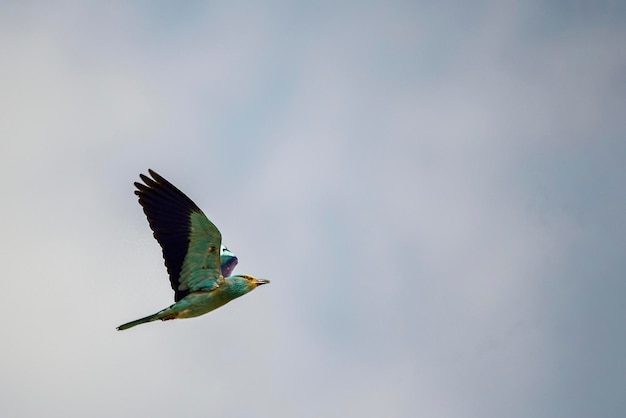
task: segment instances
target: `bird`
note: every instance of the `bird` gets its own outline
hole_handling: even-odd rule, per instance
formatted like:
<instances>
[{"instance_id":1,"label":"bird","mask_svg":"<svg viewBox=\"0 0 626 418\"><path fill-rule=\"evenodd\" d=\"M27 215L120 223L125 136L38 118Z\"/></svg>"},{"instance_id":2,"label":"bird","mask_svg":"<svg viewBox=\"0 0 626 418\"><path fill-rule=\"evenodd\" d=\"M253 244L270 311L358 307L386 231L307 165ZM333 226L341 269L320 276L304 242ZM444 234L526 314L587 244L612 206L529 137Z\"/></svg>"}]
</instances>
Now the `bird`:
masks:
<instances>
[{"instance_id":1,"label":"bird","mask_svg":"<svg viewBox=\"0 0 626 418\"><path fill-rule=\"evenodd\" d=\"M153 170L148 169L149 176L139 174L143 183L135 182L136 194L146 216L154 237L161 247L171 286L174 291L174 304L151 315L118 326L116 330L125 330L138 325L158 320L164 321L181 318L190 318L200 316L216 309L264 284L269 284L269 280L259 279L249 275L230 275L238 261L237 257L223 245L221 233L192 200L172 184Z\"/></svg>"}]
</instances>

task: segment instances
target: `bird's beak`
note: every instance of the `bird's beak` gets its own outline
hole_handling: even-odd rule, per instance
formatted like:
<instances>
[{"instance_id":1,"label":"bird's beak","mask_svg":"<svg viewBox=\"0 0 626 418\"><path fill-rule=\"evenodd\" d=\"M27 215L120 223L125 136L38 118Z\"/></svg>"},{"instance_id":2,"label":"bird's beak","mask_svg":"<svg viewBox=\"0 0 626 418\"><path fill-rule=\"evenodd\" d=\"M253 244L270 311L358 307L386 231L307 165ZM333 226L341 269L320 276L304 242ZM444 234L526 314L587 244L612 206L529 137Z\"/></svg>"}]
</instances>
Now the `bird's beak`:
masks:
<instances>
[{"instance_id":1,"label":"bird's beak","mask_svg":"<svg viewBox=\"0 0 626 418\"><path fill-rule=\"evenodd\" d=\"M260 285L267 284L271 282L269 280L261 279L256 279L255 277L255 283L257 286Z\"/></svg>"}]
</instances>

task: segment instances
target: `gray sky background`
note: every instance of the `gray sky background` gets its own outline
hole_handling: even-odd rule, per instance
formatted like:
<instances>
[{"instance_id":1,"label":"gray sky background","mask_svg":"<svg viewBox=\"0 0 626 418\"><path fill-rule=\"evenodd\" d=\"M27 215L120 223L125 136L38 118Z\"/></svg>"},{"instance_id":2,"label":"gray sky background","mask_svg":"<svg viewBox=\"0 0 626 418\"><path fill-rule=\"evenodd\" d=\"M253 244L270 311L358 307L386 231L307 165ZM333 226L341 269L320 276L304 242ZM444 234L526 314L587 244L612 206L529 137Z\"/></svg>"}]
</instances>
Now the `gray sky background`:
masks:
<instances>
[{"instance_id":1,"label":"gray sky background","mask_svg":"<svg viewBox=\"0 0 626 418\"><path fill-rule=\"evenodd\" d=\"M401 2L135 2L0 2L0 185L4 198L0 210L3 315L0 364L0 417L95 417L626 417L626 193L626 7L624 2L503 1ZM215 223L241 262L236 271L270 279L272 283L200 319L149 324L120 333L115 326L166 307L174 300L158 248L134 195L132 183L151 167L187 193Z\"/></svg>"}]
</instances>

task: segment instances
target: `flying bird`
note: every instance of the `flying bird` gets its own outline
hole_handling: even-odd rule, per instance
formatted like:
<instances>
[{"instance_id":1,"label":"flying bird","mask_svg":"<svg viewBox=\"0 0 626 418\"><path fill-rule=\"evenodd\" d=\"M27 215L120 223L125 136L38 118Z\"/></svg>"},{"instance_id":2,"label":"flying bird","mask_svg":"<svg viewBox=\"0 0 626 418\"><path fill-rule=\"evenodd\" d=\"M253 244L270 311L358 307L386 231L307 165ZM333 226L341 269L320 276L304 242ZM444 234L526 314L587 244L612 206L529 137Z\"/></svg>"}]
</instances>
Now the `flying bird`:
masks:
<instances>
[{"instance_id":1,"label":"flying bird","mask_svg":"<svg viewBox=\"0 0 626 418\"><path fill-rule=\"evenodd\" d=\"M192 200L160 175L149 169L150 177L140 174L143 183L135 182L135 192L146 215L154 236L162 248L163 256L175 298L174 304L154 314L119 326L117 330L124 330L145 323L154 321L196 317L209 312L253 290L258 286L270 282L247 275L230 275L238 261L236 256L222 245L221 233Z\"/></svg>"}]
</instances>

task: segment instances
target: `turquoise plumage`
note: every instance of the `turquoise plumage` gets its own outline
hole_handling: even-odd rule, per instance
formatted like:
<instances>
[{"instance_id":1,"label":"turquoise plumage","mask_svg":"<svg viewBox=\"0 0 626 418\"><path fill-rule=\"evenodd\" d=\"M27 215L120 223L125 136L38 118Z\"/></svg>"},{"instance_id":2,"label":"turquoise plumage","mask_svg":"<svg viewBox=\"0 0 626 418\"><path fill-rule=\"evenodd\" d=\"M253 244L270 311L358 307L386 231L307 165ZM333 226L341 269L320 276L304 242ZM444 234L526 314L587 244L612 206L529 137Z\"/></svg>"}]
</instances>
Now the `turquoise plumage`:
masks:
<instances>
[{"instance_id":1,"label":"turquoise plumage","mask_svg":"<svg viewBox=\"0 0 626 418\"><path fill-rule=\"evenodd\" d=\"M222 245L220 232L191 199L162 177L152 170L148 170L151 178L140 173L140 178L145 184L135 182L136 191L155 238L160 244L172 287L175 293L175 304L154 314L119 326L117 330L124 330L140 324L153 321L195 317L209 312L253 290L258 286L269 282L268 280L258 279L248 275L229 276L237 263L237 257Z\"/></svg>"}]
</instances>

